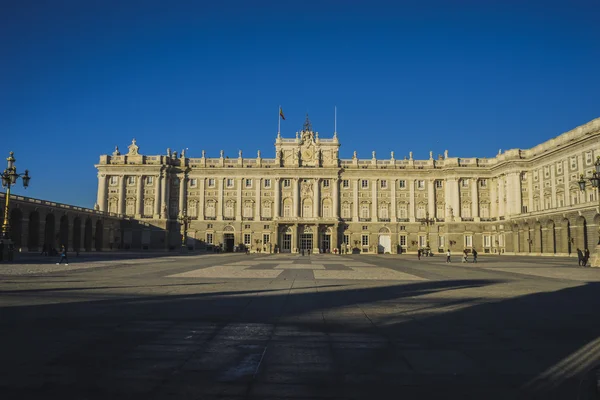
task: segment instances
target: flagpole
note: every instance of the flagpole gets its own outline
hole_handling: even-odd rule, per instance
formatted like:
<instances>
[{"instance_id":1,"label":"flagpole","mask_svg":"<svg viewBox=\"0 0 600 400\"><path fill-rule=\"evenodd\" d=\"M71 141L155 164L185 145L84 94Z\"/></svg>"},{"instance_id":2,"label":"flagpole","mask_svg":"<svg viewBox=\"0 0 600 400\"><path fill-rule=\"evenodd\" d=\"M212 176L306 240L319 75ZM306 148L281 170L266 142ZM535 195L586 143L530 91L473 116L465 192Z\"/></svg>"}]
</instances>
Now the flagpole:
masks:
<instances>
[{"instance_id":1,"label":"flagpole","mask_svg":"<svg viewBox=\"0 0 600 400\"><path fill-rule=\"evenodd\" d=\"M338 107L334 106L334 137L338 136L337 135L337 108Z\"/></svg>"},{"instance_id":2,"label":"flagpole","mask_svg":"<svg viewBox=\"0 0 600 400\"><path fill-rule=\"evenodd\" d=\"M279 104L278 113L278 137L280 134L280 123L281 119L280 114L281 110L281 106Z\"/></svg>"}]
</instances>

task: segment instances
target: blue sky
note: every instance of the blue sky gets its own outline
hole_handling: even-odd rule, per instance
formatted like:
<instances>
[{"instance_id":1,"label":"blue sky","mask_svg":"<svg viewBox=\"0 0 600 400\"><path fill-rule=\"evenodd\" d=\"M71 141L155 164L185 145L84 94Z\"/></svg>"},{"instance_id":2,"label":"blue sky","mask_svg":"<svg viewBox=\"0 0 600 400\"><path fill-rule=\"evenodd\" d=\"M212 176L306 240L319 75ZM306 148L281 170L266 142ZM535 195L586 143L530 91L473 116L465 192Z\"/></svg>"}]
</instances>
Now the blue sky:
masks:
<instances>
[{"instance_id":1,"label":"blue sky","mask_svg":"<svg viewBox=\"0 0 600 400\"><path fill-rule=\"evenodd\" d=\"M188 147L188 156L199 157L203 148L209 157L217 157L221 148L231 157L240 151L252 158L260 148L264 157L273 157L277 125L277 106L282 105L286 118L281 127L283 136L292 137L301 128L306 111L321 137L332 137L334 105L338 110L338 129L342 158L349 158L356 149L360 158L370 158L373 150L379 158L388 158L391 150L401 159L412 150L415 158L427 158L430 150L437 155L448 149L451 157L494 157L499 149L528 148L600 116L600 1L457 1L268 1L44 1L14 0L3 2L0 23L0 157L14 150L19 170L29 169L32 177L30 189L16 188L15 193L89 207L95 203L97 186L95 164L101 154L110 154L117 144L123 151L135 136L142 154L164 154L169 147L178 151Z\"/></svg>"}]
</instances>

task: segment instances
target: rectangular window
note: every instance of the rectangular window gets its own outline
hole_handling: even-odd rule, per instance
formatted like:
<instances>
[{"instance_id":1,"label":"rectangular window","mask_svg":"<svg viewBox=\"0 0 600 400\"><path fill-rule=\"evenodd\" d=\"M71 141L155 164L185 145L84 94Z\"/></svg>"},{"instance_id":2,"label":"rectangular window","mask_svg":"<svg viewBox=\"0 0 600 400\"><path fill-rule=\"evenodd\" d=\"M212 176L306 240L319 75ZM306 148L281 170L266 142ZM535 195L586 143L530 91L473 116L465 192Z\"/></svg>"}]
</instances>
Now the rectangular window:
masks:
<instances>
[{"instance_id":1,"label":"rectangular window","mask_svg":"<svg viewBox=\"0 0 600 400\"><path fill-rule=\"evenodd\" d=\"M197 185L197 179L195 178L191 179L190 180L190 187L195 188Z\"/></svg>"},{"instance_id":2,"label":"rectangular window","mask_svg":"<svg viewBox=\"0 0 600 400\"><path fill-rule=\"evenodd\" d=\"M329 179L324 179L323 182L323 187L328 187L330 186L330 182Z\"/></svg>"},{"instance_id":3,"label":"rectangular window","mask_svg":"<svg viewBox=\"0 0 600 400\"><path fill-rule=\"evenodd\" d=\"M362 228L362 230L368 230L368 226L367 225L363 225Z\"/></svg>"},{"instance_id":4,"label":"rectangular window","mask_svg":"<svg viewBox=\"0 0 600 400\"><path fill-rule=\"evenodd\" d=\"M250 229L250 224L245 224L244 227L244 229Z\"/></svg>"},{"instance_id":5,"label":"rectangular window","mask_svg":"<svg viewBox=\"0 0 600 400\"><path fill-rule=\"evenodd\" d=\"M469 184L469 180L467 179L462 179L461 182L462 187L464 188L468 188Z\"/></svg>"},{"instance_id":6,"label":"rectangular window","mask_svg":"<svg viewBox=\"0 0 600 400\"><path fill-rule=\"evenodd\" d=\"M263 234L263 244L265 244L265 245L270 243L270 234Z\"/></svg>"},{"instance_id":7,"label":"rectangular window","mask_svg":"<svg viewBox=\"0 0 600 400\"><path fill-rule=\"evenodd\" d=\"M133 176L129 176L128 179L128 184L132 185L135 184L135 177Z\"/></svg>"},{"instance_id":8,"label":"rectangular window","mask_svg":"<svg viewBox=\"0 0 600 400\"><path fill-rule=\"evenodd\" d=\"M342 180L342 184L343 188L348 188L349 186L349 180L345 179L346 180Z\"/></svg>"},{"instance_id":9,"label":"rectangular window","mask_svg":"<svg viewBox=\"0 0 600 400\"><path fill-rule=\"evenodd\" d=\"M403 189L404 188L406 187L406 181L404 180L399 180L399 188Z\"/></svg>"},{"instance_id":10,"label":"rectangular window","mask_svg":"<svg viewBox=\"0 0 600 400\"><path fill-rule=\"evenodd\" d=\"M399 227L400 232L401 231L405 231L406 230L406 226L402 226L404 225L400 226Z\"/></svg>"},{"instance_id":11,"label":"rectangular window","mask_svg":"<svg viewBox=\"0 0 600 400\"><path fill-rule=\"evenodd\" d=\"M486 179L482 179L478 182L480 182L480 187L484 188L487 187L487 181Z\"/></svg>"},{"instance_id":12,"label":"rectangular window","mask_svg":"<svg viewBox=\"0 0 600 400\"><path fill-rule=\"evenodd\" d=\"M491 248L491 237L488 235L484 235L483 238L483 247L489 248L490 246Z\"/></svg>"},{"instance_id":13,"label":"rectangular window","mask_svg":"<svg viewBox=\"0 0 600 400\"><path fill-rule=\"evenodd\" d=\"M271 186L271 179L265 179L264 182L264 187L266 188L270 188Z\"/></svg>"},{"instance_id":14,"label":"rectangular window","mask_svg":"<svg viewBox=\"0 0 600 400\"><path fill-rule=\"evenodd\" d=\"M465 239L464 242L465 247L470 248L472 247L472 235L465 235L464 238Z\"/></svg>"},{"instance_id":15,"label":"rectangular window","mask_svg":"<svg viewBox=\"0 0 600 400\"><path fill-rule=\"evenodd\" d=\"M349 245L350 243L350 235L346 234L344 234L343 237L343 242L345 245Z\"/></svg>"},{"instance_id":16,"label":"rectangular window","mask_svg":"<svg viewBox=\"0 0 600 400\"><path fill-rule=\"evenodd\" d=\"M151 185L153 184L153 178L152 176L148 176L146 179L146 184Z\"/></svg>"},{"instance_id":17,"label":"rectangular window","mask_svg":"<svg viewBox=\"0 0 600 400\"><path fill-rule=\"evenodd\" d=\"M234 180L231 178L227 178L226 181L226 185L228 188L232 188L234 185Z\"/></svg>"},{"instance_id":18,"label":"rectangular window","mask_svg":"<svg viewBox=\"0 0 600 400\"><path fill-rule=\"evenodd\" d=\"M426 247L426 236L421 235L418 237L419 247Z\"/></svg>"},{"instance_id":19,"label":"rectangular window","mask_svg":"<svg viewBox=\"0 0 600 400\"><path fill-rule=\"evenodd\" d=\"M365 179L361 180L361 186L364 190L365 189L369 187L368 182L368 180L363 180Z\"/></svg>"},{"instance_id":20,"label":"rectangular window","mask_svg":"<svg viewBox=\"0 0 600 400\"><path fill-rule=\"evenodd\" d=\"M247 188L251 188L252 186L252 179L245 179L245 187Z\"/></svg>"},{"instance_id":21,"label":"rectangular window","mask_svg":"<svg viewBox=\"0 0 600 400\"><path fill-rule=\"evenodd\" d=\"M247 245L251 245L251 234L245 233L244 236L244 245L249 246Z\"/></svg>"},{"instance_id":22,"label":"rectangular window","mask_svg":"<svg viewBox=\"0 0 600 400\"><path fill-rule=\"evenodd\" d=\"M425 187L425 181L423 180L418 180L417 183L418 189L424 189Z\"/></svg>"},{"instance_id":23,"label":"rectangular window","mask_svg":"<svg viewBox=\"0 0 600 400\"><path fill-rule=\"evenodd\" d=\"M213 224L207 224L207 229L212 229L213 228Z\"/></svg>"},{"instance_id":24,"label":"rectangular window","mask_svg":"<svg viewBox=\"0 0 600 400\"><path fill-rule=\"evenodd\" d=\"M117 185L118 181L118 177L116 176L111 176L109 181L110 183L110 185Z\"/></svg>"},{"instance_id":25,"label":"rectangular window","mask_svg":"<svg viewBox=\"0 0 600 400\"><path fill-rule=\"evenodd\" d=\"M291 187L291 183L290 179L284 179L283 182L283 187L287 188Z\"/></svg>"},{"instance_id":26,"label":"rectangular window","mask_svg":"<svg viewBox=\"0 0 600 400\"><path fill-rule=\"evenodd\" d=\"M435 183L436 188L440 189L443 188L443 181L439 180L436 180Z\"/></svg>"},{"instance_id":27,"label":"rectangular window","mask_svg":"<svg viewBox=\"0 0 600 400\"><path fill-rule=\"evenodd\" d=\"M445 246L445 237L443 236L439 236L438 239L438 248L444 248Z\"/></svg>"},{"instance_id":28,"label":"rectangular window","mask_svg":"<svg viewBox=\"0 0 600 400\"><path fill-rule=\"evenodd\" d=\"M499 234L498 238L498 242L500 247L504 247L504 234Z\"/></svg>"},{"instance_id":29,"label":"rectangular window","mask_svg":"<svg viewBox=\"0 0 600 400\"><path fill-rule=\"evenodd\" d=\"M407 245L407 237L406 235L402 235L398 238L400 239L399 242L401 247L406 247Z\"/></svg>"},{"instance_id":30,"label":"rectangular window","mask_svg":"<svg viewBox=\"0 0 600 400\"><path fill-rule=\"evenodd\" d=\"M387 180L381 180L381 187L382 189L386 189L387 187Z\"/></svg>"},{"instance_id":31,"label":"rectangular window","mask_svg":"<svg viewBox=\"0 0 600 400\"><path fill-rule=\"evenodd\" d=\"M215 187L215 179L213 178L209 178L208 181L208 187L212 187L211 188Z\"/></svg>"},{"instance_id":32,"label":"rectangular window","mask_svg":"<svg viewBox=\"0 0 600 400\"><path fill-rule=\"evenodd\" d=\"M269 226L270 225L265 225L264 224L263 229L267 230L270 229Z\"/></svg>"},{"instance_id":33,"label":"rectangular window","mask_svg":"<svg viewBox=\"0 0 600 400\"><path fill-rule=\"evenodd\" d=\"M367 234L363 234L362 237L362 241L361 239L362 246L368 246L369 244L369 235Z\"/></svg>"},{"instance_id":34,"label":"rectangular window","mask_svg":"<svg viewBox=\"0 0 600 400\"><path fill-rule=\"evenodd\" d=\"M213 234L211 233L207 233L206 236L206 242L209 244L213 244Z\"/></svg>"}]
</instances>

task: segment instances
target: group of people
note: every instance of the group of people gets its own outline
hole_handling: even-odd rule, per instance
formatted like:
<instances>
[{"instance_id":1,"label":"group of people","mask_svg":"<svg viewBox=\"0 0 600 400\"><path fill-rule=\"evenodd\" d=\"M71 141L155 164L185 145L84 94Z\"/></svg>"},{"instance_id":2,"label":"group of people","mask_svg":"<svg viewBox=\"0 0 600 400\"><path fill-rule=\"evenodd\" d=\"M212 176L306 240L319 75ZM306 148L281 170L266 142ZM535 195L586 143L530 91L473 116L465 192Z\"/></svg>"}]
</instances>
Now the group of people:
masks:
<instances>
[{"instance_id":1,"label":"group of people","mask_svg":"<svg viewBox=\"0 0 600 400\"><path fill-rule=\"evenodd\" d=\"M463 252L463 256L462 261L463 263L467 263L468 261L469 250L465 249ZM475 249L471 249L471 253L473 257L473 263L477 263L477 257L478 253ZM446 263L451 263L451 251L448 249L446 253Z\"/></svg>"},{"instance_id":2,"label":"group of people","mask_svg":"<svg viewBox=\"0 0 600 400\"><path fill-rule=\"evenodd\" d=\"M590 255L589 249L587 247L583 252L581 249L577 248L578 260L578 265L581 266L586 266L588 262Z\"/></svg>"}]
</instances>

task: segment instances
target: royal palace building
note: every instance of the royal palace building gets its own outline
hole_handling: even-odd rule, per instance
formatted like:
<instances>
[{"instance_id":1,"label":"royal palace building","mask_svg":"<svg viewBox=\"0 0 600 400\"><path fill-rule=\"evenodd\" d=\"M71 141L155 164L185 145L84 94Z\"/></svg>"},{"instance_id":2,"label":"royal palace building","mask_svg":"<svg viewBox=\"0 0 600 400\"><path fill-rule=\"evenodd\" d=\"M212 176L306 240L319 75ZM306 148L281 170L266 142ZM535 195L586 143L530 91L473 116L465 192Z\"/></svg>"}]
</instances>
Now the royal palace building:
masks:
<instances>
[{"instance_id":1,"label":"royal palace building","mask_svg":"<svg viewBox=\"0 0 600 400\"><path fill-rule=\"evenodd\" d=\"M493 158L459 158L446 154L423 160L413 159L412 152L408 157L379 159L373 151L371 159L359 159L355 152L351 159L339 159L340 142L336 132L331 138L322 138L313 130L307 116L303 129L292 138L275 137L275 158L244 157L240 151L237 157L208 157L192 158L168 149L165 155L142 156L134 139L126 154L101 155L98 165L98 192L96 209L126 216L139 222L140 231L123 238L125 248L173 248L183 245L198 249L218 247L225 251L248 248L253 252L297 252L301 251L383 253L415 252L429 245L434 253L449 249L455 252L476 248L480 253L558 255L571 255L579 248L595 252L600 217L598 191L589 184L583 192L578 185L581 176L592 177L595 159L600 156L600 118L594 120L527 150L516 149L500 152Z\"/></svg>"}]
</instances>

